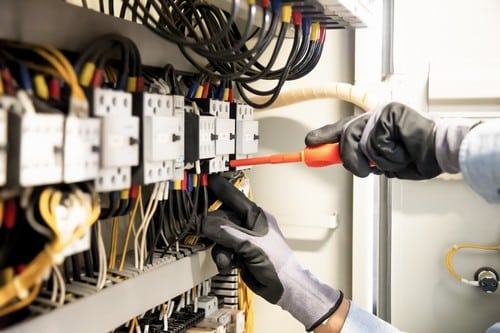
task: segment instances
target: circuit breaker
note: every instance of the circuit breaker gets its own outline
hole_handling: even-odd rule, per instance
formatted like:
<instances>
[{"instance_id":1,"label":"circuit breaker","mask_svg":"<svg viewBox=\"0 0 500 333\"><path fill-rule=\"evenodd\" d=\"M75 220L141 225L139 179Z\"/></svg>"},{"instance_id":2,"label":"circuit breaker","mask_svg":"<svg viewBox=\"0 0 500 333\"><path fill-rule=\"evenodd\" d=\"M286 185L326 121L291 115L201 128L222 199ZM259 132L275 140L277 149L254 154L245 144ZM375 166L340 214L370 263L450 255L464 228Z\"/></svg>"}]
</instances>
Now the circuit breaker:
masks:
<instances>
[{"instance_id":1,"label":"circuit breaker","mask_svg":"<svg viewBox=\"0 0 500 333\"><path fill-rule=\"evenodd\" d=\"M247 158L252 154L257 153L259 140L259 126L258 121L253 120L253 109L251 106L243 104L231 104L231 117L236 120L236 148L235 157L236 159Z\"/></svg>"},{"instance_id":2,"label":"circuit breaker","mask_svg":"<svg viewBox=\"0 0 500 333\"><path fill-rule=\"evenodd\" d=\"M101 118L102 123L101 130L100 166L97 179L95 183L97 191L104 192L125 189L130 187L132 179L131 167L139 164L139 118L132 115L132 95L126 92L107 89L95 88L91 93L91 109L93 116Z\"/></svg>"},{"instance_id":3,"label":"circuit breaker","mask_svg":"<svg viewBox=\"0 0 500 333\"><path fill-rule=\"evenodd\" d=\"M235 154L235 119L230 119L230 103L228 102L212 99L197 99L196 102L205 113L209 113L215 117L215 128L213 134L211 134L215 148L214 154L206 164L204 171L210 174L229 170L229 157L231 154Z\"/></svg>"},{"instance_id":4,"label":"circuit breaker","mask_svg":"<svg viewBox=\"0 0 500 333\"><path fill-rule=\"evenodd\" d=\"M178 95L173 95L174 112L174 116L177 120L179 125L178 131L179 135L178 139L176 143L181 150L179 156L174 160L174 164L173 179L175 181L184 179L184 159L185 131L184 124L185 112L184 107L185 105L184 100L184 96Z\"/></svg>"},{"instance_id":5,"label":"circuit breaker","mask_svg":"<svg viewBox=\"0 0 500 333\"><path fill-rule=\"evenodd\" d=\"M183 156L183 151L184 147L180 144L183 136L183 127L180 122L180 118L174 116L174 100L173 96L167 95L145 93L134 95L134 114L141 116L142 125L141 130L142 145L140 166L134 169L134 183L146 184L173 179L174 167L174 161L181 159Z\"/></svg>"},{"instance_id":6,"label":"circuit breaker","mask_svg":"<svg viewBox=\"0 0 500 333\"><path fill-rule=\"evenodd\" d=\"M7 124L8 120L7 117L7 113L11 103L15 102L15 98L11 97L7 97L3 96L4 97L0 97L0 186L6 185L7 177Z\"/></svg>"},{"instance_id":7,"label":"circuit breaker","mask_svg":"<svg viewBox=\"0 0 500 333\"><path fill-rule=\"evenodd\" d=\"M8 178L8 183L14 185L19 185L25 187L57 183L62 182L63 154L63 140L64 118L63 114L39 114L35 113L21 114L9 112L8 121L8 140L10 149L9 153Z\"/></svg>"},{"instance_id":8,"label":"circuit breaker","mask_svg":"<svg viewBox=\"0 0 500 333\"><path fill-rule=\"evenodd\" d=\"M79 182L83 181L96 179L99 171L99 158L101 139L101 121L97 118L79 118L72 116L68 116L65 121L64 140L64 168L63 172L64 182L69 183Z\"/></svg>"}]
</instances>

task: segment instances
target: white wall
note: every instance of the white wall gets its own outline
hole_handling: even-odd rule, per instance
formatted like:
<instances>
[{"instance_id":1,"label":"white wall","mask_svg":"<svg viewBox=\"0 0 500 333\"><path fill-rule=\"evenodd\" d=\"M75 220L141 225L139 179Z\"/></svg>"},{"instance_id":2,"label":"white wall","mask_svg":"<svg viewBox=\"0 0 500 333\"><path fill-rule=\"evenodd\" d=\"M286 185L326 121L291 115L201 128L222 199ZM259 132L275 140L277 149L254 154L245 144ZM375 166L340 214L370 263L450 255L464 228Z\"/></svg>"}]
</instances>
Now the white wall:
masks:
<instances>
[{"instance_id":1,"label":"white wall","mask_svg":"<svg viewBox=\"0 0 500 333\"><path fill-rule=\"evenodd\" d=\"M453 244L469 242L488 245L500 244L500 206L488 205L461 181L434 180L425 182L393 181L392 203L393 207L392 222L392 322L400 329L415 333L424 332L457 333L482 332L495 321L500 321L500 291L488 296L476 288L469 287L453 279L445 268L445 254ZM496 113L500 110L498 86L486 94L480 94L489 86L494 86L490 80L500 73L500 44L497 39L500 28L500 2L496 0L482 0L473 2L462 0L420 1L396 0L395 7L394 69L401 82L396 90L395 96L425 111L435 112L460 113L464 115ZM471 280L476 269L482 266L491 266L500 271L500 256L496 253L469 251L461 251L456 255L455 264L457 271ZM430 81L412 82L408 77L425 77L430 74ZM468 83L471 88L463 89Z\"/></svg>"},{"instance_id":2,"label":"white wall","mask_svg":"<svg viewBox=\"0 0 500 333\"><path fill-rule=\"evenodd\" d=\"M311 169L298 164L279 166L262 166L253 168L250 174L253 187L255 201L278 218L278 222L312 224L318 218L323 219L334 213L338 214L339 227L335 230L282 226L283 231L300 261L325 282L342 289L349 298L351 291L351 216L352 178L340 165L321 169ZM352 106L332 99L303 103L270 111L264 111L257 114L260 119L260 141L259 154L297 151L303 148L305 134L310 130L331 122L352 113ZM353 39L354 35L352 31L328 31L324 53L316 69L305 78L295 82L286 83L286 87L306 86L311 83L336 81L353 82ZM304 328L289 315L278 307L267 304L263 299L259 298L255 301L256 319L255 333L278 332L303 332Z\"/></svg>"}]
</instances>

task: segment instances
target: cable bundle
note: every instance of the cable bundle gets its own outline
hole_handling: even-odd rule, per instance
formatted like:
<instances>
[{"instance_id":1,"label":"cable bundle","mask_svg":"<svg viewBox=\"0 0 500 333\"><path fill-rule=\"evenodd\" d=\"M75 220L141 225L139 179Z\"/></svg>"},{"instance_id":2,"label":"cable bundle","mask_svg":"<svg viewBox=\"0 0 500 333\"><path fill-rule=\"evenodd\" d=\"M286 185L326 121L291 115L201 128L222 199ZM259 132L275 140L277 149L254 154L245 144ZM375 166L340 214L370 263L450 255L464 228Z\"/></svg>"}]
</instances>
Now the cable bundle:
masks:
<instances>
[{"instance_id":1,"label":"cable bundle","mask_svg":"<svg viewBox=\"0 0 500 333\"><path fill-rule=\"evenodd\" d=\"M326 34L326 28L314 23L308 18L302 18L301 11L293 11L291 4L283 4L279 1L261 0L259 4L252 0L248 0L246 5L241 4L239 0L233 0L230 11L226 11L210 3L185 0L155 0L135 1L123 0L119 15L121 19L130 16L133 21L139 21L159 36L178 45L183 54L199 71L207 76L209 81L234 81L241 96L247 104L257 108L264 108L272 104L277 97L285 81L298 79L309 73L317 64L321 56ZM271 80L276 82L272 89L260 90L249 84L261 80ZM109 6L105 6L102 0L99 7L100 12L115 15L113 0L108 0ZM284 50L284 40L292 27L294 32L293 43L289 50ZM260 103L254 102L248 93L267 97L265 101ZM282 67L276 68L277 60L285 55L287 61ZM236 24L236 18L242 14L246 16L242 27Z\"/></svg>"}]
</instances>

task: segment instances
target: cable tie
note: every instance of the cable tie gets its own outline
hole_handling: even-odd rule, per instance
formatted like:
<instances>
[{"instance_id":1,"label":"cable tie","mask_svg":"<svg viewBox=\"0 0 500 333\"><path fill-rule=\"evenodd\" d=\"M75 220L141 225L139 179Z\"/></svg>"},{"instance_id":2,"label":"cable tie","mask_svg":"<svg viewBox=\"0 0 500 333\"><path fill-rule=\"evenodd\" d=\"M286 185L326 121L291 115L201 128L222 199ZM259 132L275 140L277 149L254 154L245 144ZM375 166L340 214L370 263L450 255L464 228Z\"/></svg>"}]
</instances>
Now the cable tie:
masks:
<instances>
[{"instance_id":1,"label":"cable tie","mask_svg":"<svg viewBox=\"0 0 500 333\"><path fill-rule=\"evenodd\" d=\"M52 249L49 244L46 244L46 245L44 248L45 251L49 256L52 262L53 263L57 265L62 264L62 263L64 260L64 256L59 253L55 253Z\"/></svg>"},{"instance_id":2,"label":"cable tie","mask_svg":"<svg viewBox=\"0 0 500 333\"><path fill-rule=\"evenodd\" d=\"M25 288L24 288L20 285L20 281L18 277L14 277L13 281L13 285L16 291L17 297L22 300L23 299L27 298L29 295L29 291Z\"/></svg>"}]
</instances>

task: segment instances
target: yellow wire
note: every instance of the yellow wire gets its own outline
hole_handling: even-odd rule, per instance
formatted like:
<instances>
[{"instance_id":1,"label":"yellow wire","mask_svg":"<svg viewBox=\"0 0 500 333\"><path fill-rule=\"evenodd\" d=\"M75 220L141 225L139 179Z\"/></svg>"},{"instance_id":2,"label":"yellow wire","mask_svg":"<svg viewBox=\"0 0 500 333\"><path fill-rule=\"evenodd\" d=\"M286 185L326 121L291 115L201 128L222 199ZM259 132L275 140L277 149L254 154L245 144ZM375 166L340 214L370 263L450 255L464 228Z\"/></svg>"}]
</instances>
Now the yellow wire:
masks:
<instances>
[{"instance_id":1,"label":"yellow wire","mask_svg":"<svg viewBox=\"0 0 500 333\"><path fill-rule=\"evenodd\" d=\"M56 69L61 75L66 82L72 86L74 84L73 83L69 75L69 74L58 60L56 59L45 50L44 50L40 48L36 48L35 51L38 54L48 62L52 65L52 67Z\"/></svg>"},{"instance_id":2,"label":"yellow wire","mask_svg":"<svg viewBox=\"0 0 500 333\"><path fill-rule=\"evenodd\" d=\"M122 252L122 257L120 262L119 271L123 270L127 254L128 245L130 238L132 229L135 222L135 218L141 201L140 198L142 198L142 191L141 186L139 186L137 198L133 208L132 213L129 218L129 223L128 228L123 247Z\"/></svg>"},{"instance_id":3,"label":"yellow wire","mask_svg":"<svg viewBox=\"0 0 500 333\"><path fill-rule=\"evenodd\" d=\"M117 253L116 252L117 248L118 236L118 230L119 218L117 217L113 217L112 236L110 250L109 262L108 267L110 269L114 269L116 265L116 257Z\"/></svg>"},{"instance_id":4,"label":"yellow wire","mask_svg":"<svg viewBox=\"0 0 500 333\"><path fill-rule=\"evenodd\" d=\"M0 200L0 227L2 227L3 223L4 206L4 202ZM1 78L0 80L1 82Z\"/></svg>"},{"instance_id":5,"label":"yellow wire","mask_svg":"<svg viewBox=\"0 0 500 333\"><path fill-rule=\"evenodd\" d=\"M500 245L496 246L487 246L472 244L460 244L458 245L454 245L447 253L445 261L447 269L452 276L457 280L462 281L463 277L458 274L453 267L453 257L459 250L464 249L486 250L489 251L500 251Z\"/></svg>"},{"instance_id":6,"label":"yellow wire","mask_svg":"<svg viewBox=\"0 0 500 333\"><path fill-rule=\"evenodd\" d=\"M40 291L41 283L36 283L30 292L30 293L27 297L22 299L17 302L5 307L0 309L0 317L2 317L6 315L16 311L26 306L32 302L34 301Z\"/></svg>"},{"instance_id":7,"label":"yellow wire","mask_svg":"<svg viewBox=\"0 0 500 333\"><path fill-rule=\"evenodd\" d=\"M10 302L20 293L29 289L34 288L29 296L13 307L15 308L24 306L32 301L31 297L36 297L39 282L44 274L48 271L53 264L55 259L54 256L61 252L67 246L77 239L81 238L88 229L98 218L100 210L99 200L96 191L91 191L92 199L91 205L85 200L85 207L89 215L89 218L86 224L78 226L73 233L72 237L63 243L60 242L60 237L56 236L51 243L47 244L43 250L30 262L22 273L16 276L15 280L0 287L0 307L6 306ZM39 200L39 207L42 217L49 226L58 234L59 232L55 223L55 217L53 213L56 205L60 202L61 196L61 192L48 188L43 191ZM0 311L12 311L10 305Z\"/></svg>"},{"instance_id":8,"label":"yellow wire","mask_svg":"<svg viewBox=\"0 0 500 333\"><path fill-rule=\"evenodd\" d=\"M0 79L0 95L3 95L4 94L4 90L3 81L4 80Z\"/></svg>"}]
</instances>

